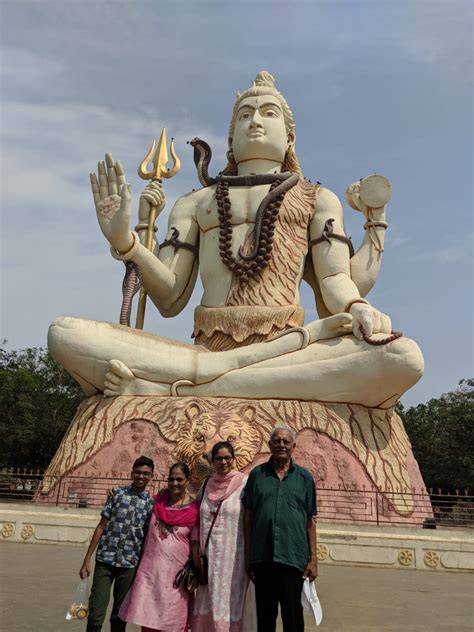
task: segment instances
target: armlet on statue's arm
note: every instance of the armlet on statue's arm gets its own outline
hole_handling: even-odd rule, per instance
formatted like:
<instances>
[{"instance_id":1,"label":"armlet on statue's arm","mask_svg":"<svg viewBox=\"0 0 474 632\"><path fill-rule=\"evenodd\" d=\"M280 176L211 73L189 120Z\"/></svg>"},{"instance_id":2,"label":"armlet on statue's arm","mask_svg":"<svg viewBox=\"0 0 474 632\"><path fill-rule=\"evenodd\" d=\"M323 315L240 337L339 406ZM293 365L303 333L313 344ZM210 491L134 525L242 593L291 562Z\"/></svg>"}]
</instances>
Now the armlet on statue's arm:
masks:
<instances>
[{"instance_id":1,"label":"armlet on statue's arm","mask_svg":"<svg viewBox=\"0 0 474 632\"><path fill-rule=\"evenodd\" d=\"M309 250L315 245L324 241L330 242L331 239L335 239L342 242L346 243L349 247L350 257L354 256L354 248L351 239L347 236L334 233L333 224L335 220L334 218L329 218L325 223L324 228L320 237L310 240L309 245Z\"/></svg>"},{"instance_id":2,"label":"armlet on statue's arm","mask_svg":"<svg viewBox=\"0 0 474 632\"><path fill-rule=\"evenodd\" d=\"M163 247L172 246L175 250L175 251L181 248L186 249L192 252L197 256L199 252L199 246L196 244L192 244L184 242L179 239L179 230L175 227L171 227L171 237L160 244L160 251Z\"/></svg>"}]
</instances>

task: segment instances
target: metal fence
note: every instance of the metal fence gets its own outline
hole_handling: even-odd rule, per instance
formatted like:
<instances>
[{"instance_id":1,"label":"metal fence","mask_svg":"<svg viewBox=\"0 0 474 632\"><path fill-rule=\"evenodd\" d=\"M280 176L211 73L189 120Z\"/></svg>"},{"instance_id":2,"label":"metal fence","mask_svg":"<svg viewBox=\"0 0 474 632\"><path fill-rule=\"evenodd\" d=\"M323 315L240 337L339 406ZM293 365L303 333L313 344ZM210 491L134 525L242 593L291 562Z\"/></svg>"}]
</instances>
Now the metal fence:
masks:
<instances>
[{"instance_id":1,"label":"metal fence","mask_svg":"<svg viewBox=\"0 0 474 632\"><path fill-rule=\"evenodd\" d=\"M329 488L318 485L318 519L331 521L373 523L378 525L389 524L412 525L429 527L442 526L474 527L474 496L469 495L468 489L457 490L453 493L443 493L443 490L420 490L380 491L363 489ZM115 476L103 475L51 477L38 470L0 470L0 502L33 502L37 504L86 508L98 508L102 506L112 489L131 483L129 475ZM148 488L150 494L154 494L167 485L165 480L157 478L152 480Z\"/></svg>"},{"instance_id":2,"label":"metal fence","mask_svg":"<svg viewBox=\"0 0 474 632\"><path fill-rule=\"evenodd\" d=\"M46 475L39 470L35 471L19 470L11 470L7 471L0 471L0 500L13 502L28 501L37 504L86 508L94 508L101 507L113 489L130 484L130 474L115 476L107 475L73 476L58 477ZM150 494L155 494L162 488L166 486L166 481L162 479L152 479L147 488Z\"/></svg>"},{"instance_id":3,"label":"metal fence","mask_svg":"<svg viewBox=\"0 0 474 632\"><path fill-rule=\"evenodd\" d=\"M336 489L318 488L318 517L324 520L355 522L369 522L379 525L388 524L415 525L433 528L441 526L474 527L474 496L470 496L467 492L462 494L437 494L422 490L418 492L410 491L401 492L351 489Z\"/></svg>"}]
</instances>

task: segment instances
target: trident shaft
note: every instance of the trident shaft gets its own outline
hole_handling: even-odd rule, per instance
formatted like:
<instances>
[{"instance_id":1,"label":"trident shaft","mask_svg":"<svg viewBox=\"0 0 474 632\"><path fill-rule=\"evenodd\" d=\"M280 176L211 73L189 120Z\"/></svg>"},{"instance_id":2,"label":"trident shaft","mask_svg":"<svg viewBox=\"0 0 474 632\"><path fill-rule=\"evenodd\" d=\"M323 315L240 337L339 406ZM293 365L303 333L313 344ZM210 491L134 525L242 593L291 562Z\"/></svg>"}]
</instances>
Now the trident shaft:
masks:
<instances>
[{"instance_id":1,"label":"trident shaft","mask_svg":"<svg viewBox=\"0 0 474 632\"><path fill-rule=\"evenodd\" d=\"M146 156L138 168L138 175L145 180L152 180L161 182L162 178L168 179L177 174L181 167L181 163L175 151L173 139L170 144L170 151L173 162L173 165L171 169L167 167L168 159L166 128L163 128L157 147L154 140ZM153 249L154 227L158 211L157 206L152 206L149 214L145 247L150 251ZM147 294L146 290L142 287L140 293L137 311L136 326L137 329L143 329ZM147 170L147 165L152 162L152 169Z\"/></svg>"}]
</instances>

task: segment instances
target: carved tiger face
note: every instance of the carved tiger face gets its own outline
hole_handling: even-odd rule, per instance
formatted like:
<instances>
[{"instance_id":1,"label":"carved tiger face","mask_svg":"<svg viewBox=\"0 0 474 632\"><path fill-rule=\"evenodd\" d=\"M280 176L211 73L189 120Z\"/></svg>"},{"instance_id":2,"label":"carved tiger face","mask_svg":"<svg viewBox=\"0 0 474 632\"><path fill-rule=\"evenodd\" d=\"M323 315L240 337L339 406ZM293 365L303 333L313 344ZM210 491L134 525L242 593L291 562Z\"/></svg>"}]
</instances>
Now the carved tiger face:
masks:
<instances>
[{"instance_id":1,"label":"carved tiger face","mask_svg":"<svg viewBox=\"0 0 474 632\"><path fill-rule=\"evenodd\" d=\"M234 446L237 470L241 470L251 463L263 446L263 437L254 420L256 410L252 407L248 407L241 413L232 412L220 413L218 417L208 413L201 413L198 407L193 404L185 411L189 422L182 430L176 444L174 452L177 459L185 461L191 468L191 482L200 483L204 477L211 473L210 455L213 445L219 441L228 441Z\"/></svg>"},{"instance_id":2,"label":"carved tiger face","mask_svg":"<svg viewBox=\"0 0 474 632\"><path fill-rule=\"evenodd\" d=\"M174 452L177 459L185 462L189 465L191 472L191 481L195 483L199 482L206 476L211 473L211 466L209 456L209 444L216 433L216 424L212 419L212 415L206 414L192 416L186 411L189 423L184 426L177 440Z\"/></svg>"}]
</instances>

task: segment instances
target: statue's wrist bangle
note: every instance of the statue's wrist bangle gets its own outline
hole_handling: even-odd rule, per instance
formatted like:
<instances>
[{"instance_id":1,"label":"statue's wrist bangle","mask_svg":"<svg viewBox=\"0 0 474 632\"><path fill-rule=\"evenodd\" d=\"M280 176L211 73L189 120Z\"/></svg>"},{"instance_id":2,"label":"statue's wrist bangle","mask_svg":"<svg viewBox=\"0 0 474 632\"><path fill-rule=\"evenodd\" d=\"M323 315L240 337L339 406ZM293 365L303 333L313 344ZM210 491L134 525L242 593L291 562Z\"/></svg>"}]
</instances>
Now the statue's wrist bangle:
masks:
<instances>
[{"instance_id":1,"label":"statue's wrist bangle","mask_svg":"<svg viewBox=\"0 0 474 632\"><path fill-rule=\"evenodd\" d=\"M344 309L344 313L349 313L351 308L353 304L360 303L370 305L370 303L365 299L359 297L351 300L347 303Z\"/></svg>"},{"instance_id":2,"label":"statue's wrist bangle","mask_svg":"<svg viewBox=\"0 0 474 632\"><path fill-rule=\"evenodd\" d=\"M380 227L384 229L388 229L388 225L386 222L380 221L375 221L369 220L363 225L364 231L365 229L374 227L375 228Z\"/></svg>"},{"instance_id":3,"label":"statue's wrist bangle","mask_svg":"<svg viewBox=\"0 0 474 632\"><path fill-rule=\"evenodd\" d=\"M135 231L138 232L142 230L148 230L149 224L148 226L148 222L139 222L135 227ZM153 230L156 234L157 230L157 226L153 226Z\"/></svg>"},{"instance_id":4,"label":"statue's wrist bangle","mask_svg":"<svg viewBox=\"0 0 474 632\"><path fill-rule=\"evenodd\" d=\"M123 261L129 261L134 257L138 250L140 246L140 241L138 236L136 232L132 231L133 244L128 251L122 252L118 251L111 246L110 250L112 255L116 260Z\"/></svg>"}]
</instances>

